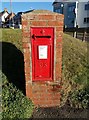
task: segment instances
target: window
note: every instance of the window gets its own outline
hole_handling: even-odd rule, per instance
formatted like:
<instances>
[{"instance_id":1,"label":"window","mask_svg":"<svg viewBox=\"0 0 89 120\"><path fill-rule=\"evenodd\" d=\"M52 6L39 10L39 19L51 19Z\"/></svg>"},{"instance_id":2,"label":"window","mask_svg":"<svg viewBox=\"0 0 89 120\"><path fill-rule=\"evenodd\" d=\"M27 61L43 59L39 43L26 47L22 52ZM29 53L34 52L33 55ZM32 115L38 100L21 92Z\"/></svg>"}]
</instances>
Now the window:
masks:
<instances>
[{"instance_id":1,"label":"window","mask_svg":"<svg viewBox=\"0 0 89 120\"><path fill-rule=\"evenodd\" d=\"M85 6L85 10L89 10L89 4L86 4Z\"/></svg>"},{"instance_id":2,"label":"window","mask_svg":"<svg viewBox=\"0 0 89 120\"><path fill-rule=\"evenodd\" d=\"M55 9L54 12L61 13L61 9L59 8L57 9Z\"/></svg>"},{"instance_id":3,"label":"window","mask_svg":"<svg viewBox=\"0 0 89 120\"><path fill-rule=\"evenodd\" d=\"M68 9L69 12L73 12L75 8L75 6L69 6Z\"/></svg>"},{"instance_id":4,"label":"window","mask_svg":"<svg viewBox=\"0 0 89 120\"><path fill-rule=\"evenodd\" d=\"M84 23L89 23L89 17L85 18L84 19Z\"/></svg>"}]
</instances>

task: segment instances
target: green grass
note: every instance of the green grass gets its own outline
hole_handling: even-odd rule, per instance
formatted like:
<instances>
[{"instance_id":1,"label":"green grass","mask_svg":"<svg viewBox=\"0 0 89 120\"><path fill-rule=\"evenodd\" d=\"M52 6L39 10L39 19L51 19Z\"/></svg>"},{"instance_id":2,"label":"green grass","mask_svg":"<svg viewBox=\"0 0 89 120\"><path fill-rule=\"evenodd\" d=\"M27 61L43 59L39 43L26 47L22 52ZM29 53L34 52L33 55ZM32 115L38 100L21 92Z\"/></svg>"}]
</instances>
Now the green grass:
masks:
<instances>
[{"instance_id":1,"label":"green grass","mask_svg":"<svg viewBox=\"0 0 89 120\"><path fill-rule=\"evenodd\" d=\"M71 106L83 108L87 108L89 103L88 98L89 100L89 74L88 76L89 68L88 59L88 55L87 51L89 43L85 42L82 42L81 40L71 37L70 35L64 34L63 39L63 67L62 65L63 71L62 69L63 75L63 85L64 83L62 93L63 99L62 97L62 102L66 101L68 98L68 102L69 101Z\"/></svg>"},{"instance_id":2,"label":"green grass","mask_svg":"<svg viewBox=\"0 0 89 120\"><path fill-rule=\"evenodd\" d=\"M63 45L63 73L65 78L76 82L76 83L80 83L78 84L86 86L87 82L88 82L89 82L89 81L87 81L87 71L89 67L88 65L87 58L87 44L88 44L87 42L83 42L79 40L72 37L69 36L71 35L68 35L64 34Z\"/></svg>"},{"instance_id":3,"label":"green grass","mask_svg":"<svg viewBox=\"0 0 89 120\"><path fill-rule=\"evenodd\" d=\"M22 57L21 57L23 52L22 45L22 34L21 30L17 29L0 29L1 32L2 30L2 41L0 42L3 42L4 48L3 53L4 51L3 59L4 63L10 67L5 68L7 67L4 65L2 83L5 85L7 86L3 87L2 93L5 101L4 100L5 104L3 104L4 110L3 112L4 118L7 114L7 117L14 116L14 118L19 116L25 118L23 117L28 117L28 112L30 116L29 116L30 118L33 109L32 104L33 103L29 102L28 101L21 91L20 92L19 86L21 86L21 83L20 85L18 84L17 86L17 83L13 84L14 81L19 81L20 78L23 82L23 77L21 77L23 73L23 71L20 73L19 72L18 69L23 69L23 64L21 60L24 58ZM65 96L67 96L66 100L67 99L69 99L71 105L75 104L75 106L77 102L78 106L85 107L87 107L87 105L89 97L89 91L88 89L89 81L87 80L89 77L87 74L89 70L89 66L87 62L87 45L89 45L87 42L83 42L70 36L71 35L64 34L63 39L63 49L62 70L63 78L62 76L63 82L63 86L64 86L62 90L63 94L62 100L65 101ZM23 110L24 109L23 105L21 108L22 110L20 112L18 107L20 107L22 103L22 102L20 103L20 97L24 99L24 102L27 101L25 105L25 107L29 108L27 114L26 112L21 116ZM17 107L15 103L14 106L16 107L16 111L13 111L12 113L12 109L13 103L17 102L20 105L18 105ZM12 97L10 96L10 92L12 92L13 93ZM7 81L6 82L5 84L3 82L3 81ZM10 69L10 70L8 74L8 69ZM12 102L11 97L14 101ZM16 90L14 95L14 90ZM8 107L8 102L10 103ZM1 37L0 35L0 39L1 41ZM16 76L16 75L18 75L17 78ZM16 77L16 78L15 80L14 77ZM18 77L19 75L21 76L19 77ZM13 99L14 97L15 99L15 100ZM6 43L11 43L9 44ZM9 109L10 106L10 111ZM15 74L13 73L17 73ZM10 83L9 81L10 79ZM16 95L17 93L17 97ZM80 98L81 96L81 100ZM19 66L20 65L22 66Z\"/></svg>"},{"instance_id":4,"label":"green grass","mask_svg":"<svg viewBox=\"0 0 89 120\"><path fill-rule=\"evenodd\" d=\"M0 41L7 42L9 42L15 45L18 49L22 51L22 31L19 29L14 29L16 30L12 29L0 29L1 32L2 30L1 34L2 32L2 36L0 36Z\"/></svg>"}]
</instances>

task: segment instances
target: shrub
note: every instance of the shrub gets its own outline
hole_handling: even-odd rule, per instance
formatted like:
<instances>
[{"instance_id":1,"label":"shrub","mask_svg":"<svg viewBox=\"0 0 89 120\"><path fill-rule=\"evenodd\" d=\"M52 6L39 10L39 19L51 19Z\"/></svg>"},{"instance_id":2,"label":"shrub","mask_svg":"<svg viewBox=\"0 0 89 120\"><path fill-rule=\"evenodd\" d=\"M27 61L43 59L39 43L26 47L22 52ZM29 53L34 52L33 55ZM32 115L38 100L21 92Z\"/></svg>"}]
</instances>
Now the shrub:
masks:
<instances>
[{"instance_id":1,"label":"shrub","mask_svg":"<svg viewBox=\"0 0 89 120\"><path fill-rule=\"evenodd\" d=\"M34 107L32 103L29 99L25 97L21 91L16 88L16 86L15 86L11 83L9 83L5 75L3 73L2 75L2 114L3 120L18 120L16 119L20 120L18 119L24 120L26 118L30 118Z\"/></svg>"},{"instance_id":2,"label":"shrub","mask_svg":"<svg viewBox=\"0 0 89 120\"><path fill-rule=\"evenodd\" d=\"M87 89L79 89L81 90L72 91L69 96L69 102L72 107L83 108L88 108L89 102L89 93Z\"/></svg>"}]
</instances>

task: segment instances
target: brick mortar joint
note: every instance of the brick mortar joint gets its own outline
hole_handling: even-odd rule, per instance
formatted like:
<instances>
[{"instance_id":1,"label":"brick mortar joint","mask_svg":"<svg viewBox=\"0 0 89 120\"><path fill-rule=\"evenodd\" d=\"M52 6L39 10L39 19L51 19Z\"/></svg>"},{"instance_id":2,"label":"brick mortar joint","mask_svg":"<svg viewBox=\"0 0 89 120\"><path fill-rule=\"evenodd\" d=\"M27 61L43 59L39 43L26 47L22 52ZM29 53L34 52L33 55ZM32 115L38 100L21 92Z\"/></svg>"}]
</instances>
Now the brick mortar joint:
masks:
<instances>
[{"instance_id":1,"label":"brick mortar joint","mask_svg":"<svg viewBox=\"0 0 89 120\"><path fill-rule=\"evenodd\" d=\"M53 23L53 21L56 22L63 22L63 20L61 19L57 20L56 18L52 19L51 18L45 19L33 19L29 18L27 19L28 23L26 24L29 24L29 22L36 21L36 22L41 21L48 21L48 22L52 21ZM27 25L22 25L25 26ZM29 20L29 21L28 22L28 20ZM50 20L50 21L49 21L49 20Z\"/></svg>"},{"instance_id":2,"label":"brick mortar joint","mask_svg":"<svg viewBox=\"0 0 89 120\"><path fill-rule=\"evenodd\" d=\"M24 16L30 15L28 16L33 15L51 15L60 16L64 16L64 15L53 12L42 13L38 12L40 13L32 13L34 12L25 14L21 15Z\"/></svg>"}]
</instances>

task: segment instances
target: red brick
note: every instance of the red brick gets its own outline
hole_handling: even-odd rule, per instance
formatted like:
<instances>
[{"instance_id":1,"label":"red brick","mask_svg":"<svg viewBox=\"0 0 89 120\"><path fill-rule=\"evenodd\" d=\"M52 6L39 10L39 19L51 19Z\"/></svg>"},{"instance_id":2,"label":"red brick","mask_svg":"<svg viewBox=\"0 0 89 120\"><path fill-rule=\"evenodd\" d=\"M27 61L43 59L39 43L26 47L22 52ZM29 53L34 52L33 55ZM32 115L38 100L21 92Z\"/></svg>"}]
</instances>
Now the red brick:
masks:
<instances>
[{"instance_id":1,"label":"red brick","mask_svg":"<svg viewBox=\"0 0 89 120\"><path fill-rule=\"evenodd\" d=\"M29 31L24 31L23 33L23 37L30 37L30 35Z\"/></svg>"},{"instance_id":2,"label":"red brick","mask_svg":"<svg viewBox=\"0 0 89 120\"><path fill-rule=\"evenodd\" d=\"M45 21L32 21L32 26L46 26L47 22Z\"/></svg>"},{"instance_id":3,"label":"red brick","mask_svg":"<svg viewBox=\"0 0 89 120\"><path fill-rule=\"evenodd\" d=\"M64 19L64 15L59 14L59 15L56 16L56 20L63 21Z\"/></svg>"},{"instance_id":4,"label":"red brick","mask_svg":"<svg viewBox=\"0 0 89 120\"><path fill-rule=\"evenodd\" d=\"M23 37L22 42L29 42L29 39L27 37Z\"/></svg>"},{"instance_id":5,"label":"red brick","mask_svg":"<svg viewBox=\"0 0 89 120\"><path fill-rule=\"evenodd\" d=\"M27 61L25 62L24 60L24 67L28 67L29 66L30 68L30 64L29 61Z\"/></svg>"},{"instance_id":6,"label":"red brick","mask_svg":"<svg viewBox=\"0 0 89 120\"><path fill-rule=\"evenodd\" d=\"M39 101L40 97L39 99L39 96L34 96L33 94L33 100L35 101Z\"/></svg>"},{"instance_id":7,"label":"red brick","mask_svg":"<svg viewBox=\"0 0 89 120\"><path fill-rule=\"evenodd\" d=\"M39 99L40 100L34 100L34 104L37 105L43 105L45 102Z\"/></svg>"},{"instance_id":8,"label":"red brick","mask_svg":"<svg viewBox=\"0 0 89 120\"><path fill-rule=\"evenodd\" d=\"M28 16L30 20L34 20L35 18L37 20L38 15L35 15L31 14L30 17Z\"/></svg>"},{"instance_id":9,"label":"red brick","mask_svg":"<svg viewBox=\"0 0 89 120\"><path fill-rule=\"evenodd\" d=\"M53 95L53 91L52 91L48 93L46 97L47 97L48 101L49 100L51 99L52 101Z\"/></svg>"},{"instance_id":10,"label":"red brick","mask_svg":"<svg viewBox=\"0 0 89 120\"><path fill-rule=\"evenodd\" d=\"M63 22L57 21L48 21L47 24L49 26L63 26Z\"/></svg>"},{"instance_id":11,"label":"red brick","mask_svg":"<svg viewBox=\"0 0 89 120\"><path fill-rule=\"evenodd\" d=\"M29 66L25 66L25 73L30 73L30 67Z\"/></svg>"},{"instance_id":12,"label":"red brick","mask_svg":"<svg viewBox=\"0 0 89 120\"><path fill-rule=\"evenodd\" d=\"M62 37L63 36L63 32L61 31L57 31L56 33L56 37Z\"/></svg>"},{"instance_id":13,"label":"red brick","mask_svg":"<svg viewBox=\"0 0 89 120\"><path fill-rule=\"evenodd\" d=\"M62 38L60 37L55 40L58 42L62 42Z\"/></svg>"},{"instance_id":14,"label":"red brick","mask_svg":"<svg viewBox=\"0 0 89 120\"><path fill-rule=\"evenodd\" d=\"M28 25L23 25L22 28L22 32L27 31L28 31L29 27Z\"/></svg>"},{"instance_id":15,"label":"red brick","mask_svg":"<svg viewBox=\"0 0 89 120\"><path fill-rule=\"evenodd\" d=\"M29 60L30 62L30 57L28 56L24 58L24 62L27 63L29 63L30 66Z\"/></svg>"},{"instance_id":16,"label":"red brick","mask_svg":"<svg viewBox=\"0 0 89 120\"><path fill-rule=\"evenodd\" d=\"M32 85L28 84L26 84L26 96L30 98L32 98L33 94L32 93Z\"/></svg>"},{"instance_id":17,"label":"red brick","mask_svg":"<svg viewBox=\"0 0 89 120\"><path fill-rule=\"evenodd\" d=\"M63 31L63 27L62 26L60 27L56 27L56 32L59 31Z\"/></svg>"},{"instance_id":18,"label":"red brick","mask_svg":"<svg viewBox=\"0 0 89 120\"><path fill-rule=\"evenodd\" d=\"M30 51L29 51L29 48L28 45L30 46L28 43L24 43L24 45L25 47L24 47L24 50L23 51L24 51L24 54L26 58L28 56L30 57ZM26 45L26 46L25 46Z\"/></svg>"},{"instance_id":19,"label":"red brick","mask_svg":"<svg viewBox=\"0 0 89 120\"><path fill-rule=\"evenodd\" d=\"M56 96L55 94L53 97L53 101L56 100L60 100L60 94ZM58 90L59 92L59 87Z\"/></svg>"},{"instance_id":20,"label":"red brick","mask_svg":"<svg viewBox=\"0 0 89 120\"><path fill-rule=\"evenodd\" d=\"M42 101L44 101L46 99L46 95L45 97L44 94L42 98L41 95L39 99ZM44 93L44 92L43 91L43 93Z\"/></svg>"},{"instance_id":21,"label":"red brick","mask_svg":"<svg viewBox=\"0 0 89 120\"><path fill-rule=\"evenodd\" d=\"M28 24L29 23L25 20L26 21L22 21L22 26L27 26Z\"/></svg>"},{"instance_id":22,"label":"red brick","mask_svg":"<svg viewBox=\"0 0 89 120\"><path fill-rule=\"evenodd\" d=\"M23 48L30 48L30 44L28 43L23 43Z\"/></svg>"},{"instance_id":23,"label":"red brick","mask_svg":"<svg viewBox=\"0 0 89 120\"><path fill-rule=\"evenodd\" d=\"M57 100L53 102L52 106L56 107L57 105L57 107L60 106L60 101Z\"/></svg>"},{"instance_id":24,"label":"red brick","mask_svg":"<svg viewBox=\"0 0 89 120\"><path fill-rule=\"evenodd\" d=\"M31 80L30 79L30 74L26 74L25 79L27 81ZM29 71L29 73L30 73L30 72Z\"/></svg>"},{"instance_id":25,"label":"red brick","mask_svg":"<svg viewBox=\"0 0 89 120\"><path fill-rule=\"evenodd\" d=\"M50 104L52 105L53 104L53 100L51 99L52 100L47 100L45 101L47 105L51 105Z\"/></svg>"},{"instance_id":26,"label":"red brick","mask_svg":"<svg viewBox=\"0 0 89 120\"><path fill-rule=\"evenodd\" d=\"M53 15L38 15L38 19L41 20L54 20L55 18L55 16Z\"/></svg>"},{"instance_id":27,"label":"red brick","mask_svg":"<svg viewBox=\"0 0 89 120\"><path fill-rule=\"evenodd\" d=\"M39 85L35 83L35 85L33 81L33 83L33 87L32 85L33 90L38 89L40 89Z\"/></svg>"}]
</instances>

